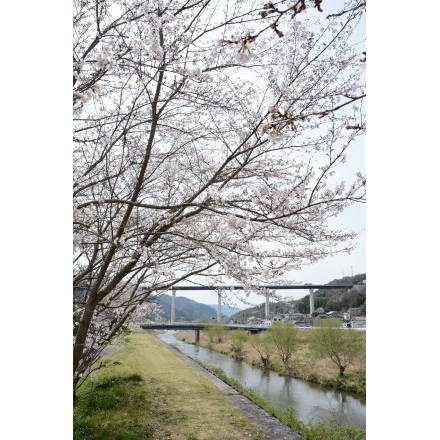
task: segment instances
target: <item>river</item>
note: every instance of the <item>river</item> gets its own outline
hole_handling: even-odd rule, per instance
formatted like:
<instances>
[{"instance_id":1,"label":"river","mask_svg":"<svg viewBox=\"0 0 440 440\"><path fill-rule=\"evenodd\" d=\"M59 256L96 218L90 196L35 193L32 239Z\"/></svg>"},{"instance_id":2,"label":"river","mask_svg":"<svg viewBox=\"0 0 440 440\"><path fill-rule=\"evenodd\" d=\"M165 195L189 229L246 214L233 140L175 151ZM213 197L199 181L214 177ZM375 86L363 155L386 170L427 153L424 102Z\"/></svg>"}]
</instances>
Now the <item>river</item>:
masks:
<instances>
[{"instance_id":1,"label":"river","mask_svg":"<svg viewBox=\"0 0 440 440\"><path fill-rule=\"evenodd\" d=\"M366 399L355 397L349 394L334 390L325 390L317 385L300 380L281 376L274 372L265 372L259 368L214 351L178 340L174 336L174 331L167 331L157 336L165 343L174 345L184 354L207 365L222 369L226 375L233 378L246 387L250 388L276 408L285 409L292 407L300 420L305 421L311 419L316 422L334 420L340 423L366 429Z\"/></svg>"}]
</instances>

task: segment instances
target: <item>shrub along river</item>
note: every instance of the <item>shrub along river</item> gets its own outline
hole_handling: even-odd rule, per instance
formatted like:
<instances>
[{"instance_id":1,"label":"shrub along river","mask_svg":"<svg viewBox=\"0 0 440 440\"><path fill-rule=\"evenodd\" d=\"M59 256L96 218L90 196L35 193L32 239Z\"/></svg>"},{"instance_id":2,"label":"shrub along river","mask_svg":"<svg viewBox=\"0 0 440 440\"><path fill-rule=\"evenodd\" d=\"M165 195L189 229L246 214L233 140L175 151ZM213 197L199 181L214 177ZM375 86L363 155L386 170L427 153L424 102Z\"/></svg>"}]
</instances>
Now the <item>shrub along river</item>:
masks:
<instances>
[{"instance_id":1,"label":"shrub along river","mask_svg":"<svg viewBox=\"0 0 440 440\"><path fill-rule=\"evenodd\" d=\"M259 368L214 351L178 340L174 336L174 331L167 331L156 336L164 342L175 346L185 355L206 365L221 369L226 375L236 380L246 387L251 389L262 397L274 407L282 409L293 408L298 418L303 421L311 419L317 422L324 422L335 421L342 424L355 426L362 429L366 429L366 399L353 396L347 393L334 390L323 389L317 385L300 380L281 376L274 372L266 372Z\"/></svg>"}]
</instances>

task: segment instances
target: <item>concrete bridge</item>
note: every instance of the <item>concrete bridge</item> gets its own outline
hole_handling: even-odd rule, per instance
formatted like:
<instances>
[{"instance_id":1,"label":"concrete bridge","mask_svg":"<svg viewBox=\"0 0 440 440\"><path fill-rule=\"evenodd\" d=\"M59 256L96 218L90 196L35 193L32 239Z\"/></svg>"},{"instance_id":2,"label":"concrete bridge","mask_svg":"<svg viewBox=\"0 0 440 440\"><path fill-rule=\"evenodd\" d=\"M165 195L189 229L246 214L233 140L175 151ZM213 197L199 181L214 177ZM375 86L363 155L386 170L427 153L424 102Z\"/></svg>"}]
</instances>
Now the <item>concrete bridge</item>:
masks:
<instances>
[{"instance_id":1,"label":"concrete bridge","mask_svg":"<svg viewBox=\"0 0 440 440\"><path fill-rule=\"evenodd\" d=\"M175 300L177 291L188 291L209 290L213 290L217 291L218 297L217 317L217 321L221 323L221 299L222 291L233 290L245 290L244 286L229 286L213 287L201 286L173 286L172 291L171 318L172 325L175 321ZM323 285L305 284L303 285L286 285L278 286L274 285L258 286L259 289L276 290L287 290L308 289L310 296L310 314L314 313L314 289L349 289L353 287L353 284L336 285ZM267 320L270 316L269 305L270 294L266 292L265 297L266 301L265 308L265 316Z\"/></svg>"},{"instance_id":2,"label":"concrete bridge","mask_svg":"<svg viewBox=\"0 0 440 440\"><path fill-rule=\"evenodd\" d=\"M180 322L176 322L172 323L149 323L141 324L140 327L145 330L149 330L153 329L158 330L195 330L195 341L197 344L200 340L200 331L205 329L209 324L202 323ZM253 325L231 324L225 324L225 328L229 330L240 329L246 330L247 332L252 334L260 332L266 329L268 327L264 325Z\"/></svg>"}]
</instances>

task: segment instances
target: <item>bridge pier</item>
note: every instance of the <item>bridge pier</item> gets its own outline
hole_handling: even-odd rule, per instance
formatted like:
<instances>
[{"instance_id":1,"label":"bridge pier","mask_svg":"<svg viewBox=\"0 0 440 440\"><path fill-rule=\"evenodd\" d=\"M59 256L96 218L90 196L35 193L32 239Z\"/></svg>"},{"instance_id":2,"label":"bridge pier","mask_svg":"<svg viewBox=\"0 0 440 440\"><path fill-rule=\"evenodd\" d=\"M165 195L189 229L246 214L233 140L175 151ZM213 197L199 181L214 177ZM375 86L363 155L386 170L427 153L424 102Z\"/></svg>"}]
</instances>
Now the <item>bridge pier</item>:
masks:
<instances>
[{"instance_id":1,"label":"bridge pier","mask_svg":"<svg viewBox=\"0 0 440 440\"><path fill-rule=\"evenodd\" d=\"M196 328L195 333L195 344L198 344L200 341L200 330L197 330Z\"/></svg>"},{"instance_id":2,"label":"bridge pier","mask_svg":"<svg viewBox=\"0 0 440 440\"><path fill-rule=\"evenodd\" d=\"M310 288L309 290L310 300L310 314L311 316L314 312L314 290Z\"/></svg>"},{"instance_id":3,"label":"bridge pier","mask_svg":"<svg viewBox=\"0 0 440 440\"><path fill-rule=\"evenodd\" d=\"M221 316L222 318L221 309L221 297L222 293L221 290L218 290L217 295L218 293L218 300L217 317L217 322L221 322Z\"/></svg>"},{"instance_id":4,"label":"bridge pier","mask_svg":"<svg viewBox=\"0 0 440 440\"><path fill-rule=\"evenodd\" d=\"M270 317L269 304L269 294L267 293L264 295L266 296L265 309L265 318L267 321Z\"/></svg>"},{"instance_id":5,"label":"bridge pier","mask_svg":"<svg viewBox=\"0 0 440 440\"><path fill-rule=\"evenodd\" d=\"M175 321L175 304L176 294L176 290L174 287L172 290L172 294L171 311L171 323L174 323Z\"/></svg>"}]
</instances>

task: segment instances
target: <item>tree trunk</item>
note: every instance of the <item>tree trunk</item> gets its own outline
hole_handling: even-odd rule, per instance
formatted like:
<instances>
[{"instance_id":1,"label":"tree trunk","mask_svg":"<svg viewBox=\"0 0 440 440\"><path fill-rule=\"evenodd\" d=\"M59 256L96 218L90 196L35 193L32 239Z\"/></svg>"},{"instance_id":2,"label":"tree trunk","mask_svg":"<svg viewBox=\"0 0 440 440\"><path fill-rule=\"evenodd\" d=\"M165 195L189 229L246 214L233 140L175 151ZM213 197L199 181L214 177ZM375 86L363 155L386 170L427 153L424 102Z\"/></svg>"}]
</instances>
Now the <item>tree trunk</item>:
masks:
<instances>
[{"instance_id":1,"label":"tree trunk","mask_svg":"<svg viewBox=\"0 0 440 440\"><path fill-rule=\"evenodd\" d=\"M73 350L73 373L74 377L80 363L85 345L87 337L89 327L94 314L95 306L90 305L88 300L85 306L85 310L81 320L79 324L78 330L76 335ZM73 384L74 390L74 400L76 394L75 389L79 379L77 377Z\"/></svg>"}]
</instances>

